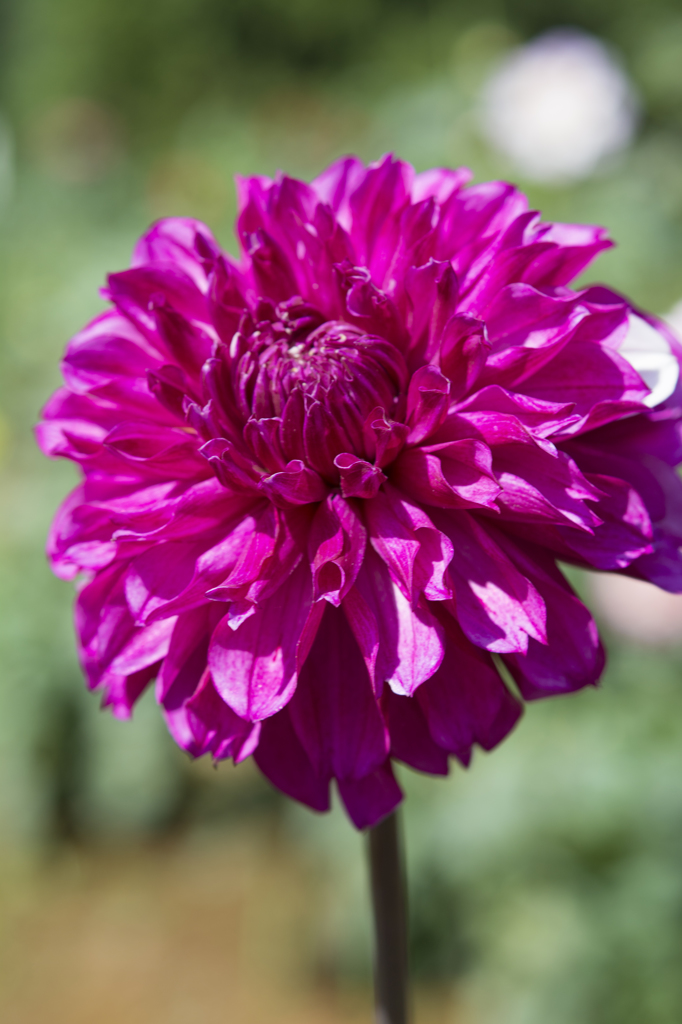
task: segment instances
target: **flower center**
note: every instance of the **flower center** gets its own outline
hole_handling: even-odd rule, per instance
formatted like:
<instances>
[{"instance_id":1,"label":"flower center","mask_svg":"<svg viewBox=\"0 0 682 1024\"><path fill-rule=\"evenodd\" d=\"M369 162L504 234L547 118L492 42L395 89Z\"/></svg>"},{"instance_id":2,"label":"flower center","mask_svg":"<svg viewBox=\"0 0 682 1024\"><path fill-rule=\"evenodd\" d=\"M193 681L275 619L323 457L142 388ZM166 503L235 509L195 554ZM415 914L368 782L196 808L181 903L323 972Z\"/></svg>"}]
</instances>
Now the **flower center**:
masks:
<instances>
[{"instance_id":1,"label":"flower center","mask_svg":"<svg viewBox=\"0 0 682 1024\"><path fill-rule=\"evenodd\" d=\"M404 360L393 344L380 337L366 334L358 327L342 321L325 321L319 312L298 299L267 310L268 317L258 321L248 335L243 333L234 337L233 390L246 420L280 418L282 443L287 458L300 458L329 478L337 476L332 459L342 452L351 452L367 458L363 427L370 413L379 406L391 419L407 378Z\"/></svg>"}]
</instances>

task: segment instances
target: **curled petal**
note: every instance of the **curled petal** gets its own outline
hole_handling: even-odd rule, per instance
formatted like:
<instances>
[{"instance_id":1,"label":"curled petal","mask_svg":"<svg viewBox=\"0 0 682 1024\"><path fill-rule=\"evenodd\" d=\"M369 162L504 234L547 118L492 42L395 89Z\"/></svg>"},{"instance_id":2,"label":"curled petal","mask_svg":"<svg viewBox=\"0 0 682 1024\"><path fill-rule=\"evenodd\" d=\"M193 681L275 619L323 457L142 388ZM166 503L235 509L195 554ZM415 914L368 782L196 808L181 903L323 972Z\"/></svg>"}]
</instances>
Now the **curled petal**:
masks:
<instances>
[{"instance_id":1,"label":"curled petal","mask_svg":"<svg viewBox=\"0 0 682 1024\"><path fill-rule=\"evenodd\" d=\"M211 264L212 269L209 278L209 306L212 320L218 335L225 344L229 345L239 326L246 304L245 294L246 284L241 274L225 254L220 253Z\"/></svg>"},{"instance_id":2,"label":"curled petal","mask_svg":"<svg viewBox=\"0 0 682 1024\"><path fill-rule=\"evenodd\" d=\"M135 632L135 623L127 608L123 586L124 565L115 564L101 572L79 592L75 607L75 618L80 640L80 657L91 689L96 689L110 662L131 639Z\"/></svg>"},{"instance_id":3,"label":"curled petal","mask_svg":"<svg viewBox=\"0 0 682 1024\"><path fill-rule=\"evenodd\" d=\"M342 453L335 457L334 464L340 472L341 492L344 497L374 498L386 477L378 467L367 462L350 453Z\"/></svg>"},{"instance_id":4,"label":"curled petal","mask_svg":"<svg viewBox=\"0 0 682 1024\"><path fill-rule=\"evenodd\" d=\"M222 439L213 439L201 447L200 452L209 463L217 477L224 486L233 489L255 493L263 475L256 464L238 451L232 442Z\"/></svg>"},{"instance_id":5,"label":"curled petal","mask_svg":"<svg viewBox=\"0 0 682 1024\"><path fill-rule=\"evenodd\" d=\"M370 414L364 424L363 431L365 445L376 466L383 468L395 459L406 440L409 432L407 425L393 421L387 420L384 409L377 407Z\"/></svg>"},{"instance_id":6,"label":"curled petal","mask_svg":"<svg viewBox=\"0 0 682 1024\"><path fill-rule=\"evenodd\" d=\"M568 284L601 252L614 245L608 238L605 229L593 226L555 223L550 225L543 225L538 234L544 243L552 243L532 263L524 274L524 280L539 288L554 287Z\"/></svg>"},{"instance_id":7,"label":"curled petal","mask_svg":"<svg viewBox=\"0 0 682 1024\"><path fill-rule=\"evenodd\" d=\"M46 550L54 573L61 578L71 580L83 569L96 570L103 569L113 561L117 552L117 544L111 540L111 516L106 510L89 506L85 499L85 487L81 485L69 494L56 513L50 528Z\"/></svg>"},{"instance_id":8,"label":"curled petal","mask_svg":"<svg viewBox=\"0 0 682 1024\"><path fill-rule=\"evenodd\" d=\"M602 523L591 536L564 528L559 531L568 548L580 555L596 569L617 569L624 568L640 556L651 552L654 532L650 517L640 495L624 481L603 475L591 474L589 479L600 490L600 499L597 508Z\"/></svg>"},{"instance_id":9,"label":"curled petal","mask_svg":"<svg viewBox=\"0 0 682 1024\"><path fill-rule=\"evenodd\" d=\"M585 501L598 502L601 495L597 488L583 476L573 461L563 451L549 457L542 449L525 446L522 451L514 445L507 445L495 451L494 465L497 477L502 487L498 502L508 520L520 519L531 521L545 520L574 526L588 533L601 524L599 517L586 505Z\"/></svg>"},{"instance_id":10,"label":"curled petal","mask_svg":"<svg viewBox=\"0 0 682 1024\"><path fill-rule=\"evenodd\" d=\"M655 530L651 553L644 554L631 563L625 573L636 578L646 580L673 594L682 593L682 550L679 539L670 536L659 530Z\"/></svg>"},{"instance_id":11,"label":"curled petal","mask_svg":"<svg viewBox=\"0 0 682 1024\"><path fill-rule=\"evenodd\" d=\"M629 329L624 341L618 346L618 351L639 374L651 392L644 400L647 407L653 408L669 398L675 391L680 375L680 365L664 333L647 320L631 312L628 317Z\"/></svg>"},{"instance_id":12,"label":"curled petal","mask_svg":"<svg viewBox=\"0 0 682 1024\"><path fill-rule=\"evenodd\" d=\"M282 451L280 434L282 422L280 417L274 417L257 419L252 416L247 422L243 430L244 439L249 447L253 451L257 461L272 473L285 469L287 461Z\"/></svg>"},{"instance_id":13,"label":"curled petal","mask_svg":"<svg viewBox=\"0 0 682 1024\"><path fill-rule=\"evenodd\" d=\"M449 405L450 383L435 366L423 366L413 376L408 390L407 401L407 414L410 431L406 441L410 445L417 444L437 430L447 413Z\"/></svg>"},{"instance_id":14,"label":"curled petal","mask_svg":"<svg viewBox=\"0 0 682 1024\"><path fill-rule=\"evenodd\" d=\"M438 227L435 258L452 258L455 271L462 276L469 288L490 263L501 233L521 214L527 210L527 200L513 186L503 182L488 182L454 192L444 203Z\"/></svg>"},{"instance_id":15,"label":"curled petal","mask_svg":"<svg viewBox=\"0 0 682 1024\"><path fill-rule=\"evenodd\" d=\"M353 506L339 495L331 494L319 506L311 525L308 546L310 562L313 574L314 596L315 601L323 598L337 607L353 585L362 564L366 545L366 531Z\"/></svg>"},{"instance_id":16,"label":"curled petal","mask_svg":"<svg viewBox=\"0 0 682 1024\"><path fill-rule=\"evenodd\" d=\"M477 381L486 362L491 347L483 321L471 317L456 315L449 320L445 328L440 345L439 360L441 370L451 384L452 399L457 400L469 393Z\"/></svg>"},{"instance_id":17,"label":"curled petal","mask_svg":"<svg viewBox=\"0 0 682 1024\"><path fill-rule=\"evenodd\" d=\"M163 473L177 477L190 477L198 475L200 462L196 454L196 445L193 437L188 437L186 432L171 427L163 429L157 426L130 422L120 424L112 429L102 441L106 448L123 460L134 465L144 463L146 473Z\"/></svg>"},{"instance_id":18,"label":"curled petal","mask_svg":"<svg viewBox=\"0 0 682 1024\"><path fill-rule=\"evenodd\" d=\"M171 603L189 589L196 575L198 558L203 554L201 544L173 541L152 546L132 560L130 568L126 574L125 589L128 605L138 624L145 624L155 612L155 618L164 618L174 613L176 605ZM223 547L221 554L215 553L219 562L225 558L224 572L231 558L237 557L230 544L227 548ZM218 579L222 572L218 569Z\"/></svg>"},{"instance_id":19,"label":"curled petal","mask_svg":"<svg viewBox=\"0 0 682 1024\"><path fill-rule=\"evenodd\" d=\"M439 261L431 259L427 264L409 269L406 275L406 289L408 310L407 321L410 334L409 360L411 365L419 366L425 362L434 362L445 326L455 312L459 293L458 279L449 260Z\"/></svg>"},{"instance_id":20,"label":"curled petal","mask_svg":"<svg viewBox=\"0 0 682 1024\"><path fill-rule=\"evenodd\" d=\"M419 539L409 523L393 508L393 504L386 493L379 493L373 501L367 503L365 514L372 546L386 564L393 579L408 598L412 599L414 592L414 565L421 546Z\"/></svg>"},{"instance_id":21,"label":"curled petal","mask_svg":"<svg viewBox=\"0 0 682 1024\"><path fill-rule=\"evenodd\" d=\"M267 505L256 519L252 520L252 530L242 537L235 564L227 576L220 585L208 591L208 596L218 600L255 600L260 589L257 584L267 578L267 570L275 552L280 532L280 520L273 505Z\"/></svg>"},{"instance_id":22,"label":"curled petal","mask_svg":"<svg viewBox=\"0 0 682 1024\"><path fill-rule=\"evenodd\" d=\"M445 508L458 509L486 507L496 510L496 499L502 490L494 475L490 448L484 442L473 439L463 439L421 448L412 448L404 450L392 466L390 479L401 490L425 504Z\"/></svg>"},{"instance_id":23,"label":"curled petal","mask_svg":"<svg viewBox=\"0 0 682 1024\"><path fill-rule=\"evenodd\" d=\"M297 459L289 461L283 470L262 478L259 482L259 488L277 505L284 508L322 501L328 493L328 487L318 473L306 467L302 461Z\"/></svg>"},{"instance_id":24,"label":"curled petal","mask_svg":"<svg viewBox=\"0 0 682 1024\"><path fill-rule=\"evenodd\" d=\"M163 406L178 419L184 420L185 399L196 400L196 393L183 372L179 367L172 365L163 365L155 371L147 370L147 381L149 390L157 400Z\"/></svg>"},{"instance_id":25,"label":"curled petal","mask_svg":"<svg viewBox=\"0 0 682 1024\"><path fill-rule=\"evenodd\" d=\"M259 504L252 494L236 494L225 489L215 477L205 480L186 482L164 482L129 493L130 489L96 503L110 510L114 527L113 539L119 541L155 541L197 537L198 533L211 535L218 525L227 532L234 528L239 520L251 513Z\"/></svg>"},{"instance_id":26,"label":"curled petal","mask_svg":"<svg viewBox=\"0 0 682 1024\"><path fill-rule=\"evenodd\" d=\"M214 337L210 334L193 324L166 301L152 298L151 303L156 319L156 333L169 355L190 377L198 381L202 367L211 354Z\"/></svg>"},{"instance_id":27,"label":"curled petal","mask_svg":"<svg viewBox=\"0 0 682 1024\"><path fill-rule=\"evenodd\" d=\"M434 222L437 216L437 205L431 196L419 202L406 205L386 231L379 246L375 249L370 265L372 276L392 297L399 309L405 308L405 281L408 270L421 263L431 250Z\"/></svg>"},{"instance_id":28,"label":"curled petal","mask_svg":"<svg viewBox=\"0 0 682 1024\"><path fill-rule=\"evenodd\" d=\"M111 661L111 671L116 674L129 676L159 662L167 654L173 629L175 625L175 619L171 618L133 631L128 641Z\"/></svg>"},{"instance_id":29,"label":"curled petal","mask_svg":"<svg viewBox=\"0 0 682 1024\"><path fill-rule=\"evenodd\" d=\"M456 407L458 415L468 419L476 412L491 416L512 416L538 438L550 437L561 430L566 430L578 422L580 417L574 414L575 402L552 402L509 391L497 385L489 385L476 391Z\"/></svg>"},{"instance_id":30,"label":"curled petal","mask_svg":"<svg viewBox=\"0 0 682 1024\"><path fill-rule=\"evenodd\" d=\"M251 260L252 271L255 278L259 294L264 295L276 301L286 299L298 292L297 283L291 265L281 247L268 232L261 228L251 231L245 230L245 219L249 212L247 208L240 217L238 226L244 250Z\"/></svg>"},{"instance_id":31,"label":"curled petal","mask_svg":"<svg viewBox=\"0 0 682 1024\"><path fill-rule=\"evenodd\" d=\"M453 554L452 543L433 523L423 510L410 502L393 487L386 485L382 492L365 506L365 515L372 545L388 567L392 577L408 599L417 601L422 593L428 600L442 600L453 596L444 576Z\"/></svg>"},{"instance_id":32,"label":"curled petal","mask_svg":"<svg viewBox=\"0 0 682 1024\"><path fill-rule=\"evenodd\" d=\"M368 334L388 338L399 349L406 348L406 333L398 310L390 297L373 283L369 270L364 266L356 266L346 260L334 267L337 277L339 289L344 298L345 319L359 326Z\"/></svg>"}]
</instances>

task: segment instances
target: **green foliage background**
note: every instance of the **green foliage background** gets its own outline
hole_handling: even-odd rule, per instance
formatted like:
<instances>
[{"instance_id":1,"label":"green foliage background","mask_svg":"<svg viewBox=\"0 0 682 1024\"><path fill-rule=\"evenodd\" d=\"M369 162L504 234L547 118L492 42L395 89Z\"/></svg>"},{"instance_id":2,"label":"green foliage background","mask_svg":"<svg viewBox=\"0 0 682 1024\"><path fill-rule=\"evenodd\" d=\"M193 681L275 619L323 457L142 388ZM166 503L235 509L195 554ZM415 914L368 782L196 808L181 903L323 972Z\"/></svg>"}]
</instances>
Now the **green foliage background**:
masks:
<instances>
[{"instance_id":1,"label":"green foliage background","mask_svg":"<svg viewBox=\"0 0 682 1024\"><path fill-rule=\"evenodd\" d=\"M0 824L4 846L26 850L56 843L134 841L173 829L230 828L252 816L279 816L293 841L312 850L331 878L328 953L335 971L350 981L365 971L367 936L360 843L339 812L324 820L290 807L249 776L241 791L209 784L172 748L149 694L130 725L115 724L84 691L73 649L70 587L50 577L42 550L53 508L76 479L71 467L44 462L30 434L41 405L58 382L58 360L67 338L102 306L97 290L108 271L125 267L135 238L157 216L177 214L203 217L230 248L234 205L232 174L276 171L309 176L350 149L368 160L391 148L420 167L466 163L479 180L513 173L501 157L488 150L477 132L476 101L484 77L510 46L554 25L574 25L596 33L617 49L642 98L642 122L635 146L586 182L558 189L519 182L548 218L604 223L619 243L590 274L628 292L637 303L662 313L682 297L682 3L671 0L457 0L347 0L342 4L310 0L7 0L0 9L0 222ZM439 985L454 983L480 1024L675 1024L682 1016L682 646L650 653L610 637L611 666L600 690L533 707L506 746L441 782L405 773L413 907L413 958L417 976Z\"/></svg>"}]
</instances>

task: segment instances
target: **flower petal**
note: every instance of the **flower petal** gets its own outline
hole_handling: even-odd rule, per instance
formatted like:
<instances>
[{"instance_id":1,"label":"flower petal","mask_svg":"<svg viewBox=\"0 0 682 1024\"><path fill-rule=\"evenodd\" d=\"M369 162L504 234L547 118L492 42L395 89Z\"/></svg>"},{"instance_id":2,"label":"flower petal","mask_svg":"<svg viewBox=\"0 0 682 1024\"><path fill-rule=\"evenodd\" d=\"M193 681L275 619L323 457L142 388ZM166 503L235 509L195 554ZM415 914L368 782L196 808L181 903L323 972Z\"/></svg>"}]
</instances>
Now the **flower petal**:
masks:
<instances>
[{"instance_id":1,"label":"flower petal","mask_svg":"<svg viewBox=\"0 0 682 1024\"><path fill-rule=\"evenodd\" d=\"M417 699L427 721L433 739L445 750L455 755L465 766L469 763L472 747L476 743L488 751L500 742L514 726L521 714L521 706L504 685L489 656L470 643L452 617L440 614L440 619L445 629L446 639L444 660L438 670L417 692Z\"/></svg>"},{"instance_id":2,"label":"flower petal","mask_svg":"<svg viewBox=\"0 0 682 1024\"><path fill-rule=\"evenodd\" d=\"M540 549L533 549L532 545L517 545L506 541L505 546L509 555L542 594L546 608L546 644L541 644L530 637L526 653L505 654L504 659L526 701L554 694L570 692L588 685L596 685L604 667L605 658L594 620L550 558Z\"/></svg>"},{"instance_id":3,"label":"flower petal","mask_svg":"<svg viewBox=\"0 0 682 1024\"><path fill-rule=\"evenodd\" d=\"M254 754L254 760L265 776L281 791L317 811L323 812L329 810L329 777L317 775L293 727L287 706L281 711L262 723L259 742Z\"/></svg>"},{"instance_id":4,"label":"flower petal","mask_svg":"<svg viewBox=\"0 0 682 1024\"><path fill-rule=\"evenodd\" d=\"M309 557L313 574L314 600L324 599L337 607L353 585L363 560L366 544L366 531L352 503L332 492L319 506L311 525L308 544Z\"/></svg>"},{"instance_id":5,"label":"flower petal","mask_svg":"<svg viewBox=\"0 0 682 1024\"><path fill-rule=\"evenodd\" d=\"M196 284L200 289L205 290L207 286L206 274L198 242L202 241L204 250L219 251L216 243L206 225L199 221L188 218L170 217L156 222L142 237L135 246L131 263L133 267L144 266L150 263L159 263L181 268Z\"/></svg>"},{"instance_id":6,"label":"flower petal","mask_svg":"<svg viewBox=\"0 0 682 1024\"><path fill-rule=\"evenodd\" d=\"M203 753L211 753L216 760L232 757L235 763L240 763L253 753L260 739L261 722L252 723L239 718L231 708L224 702L215 689L210 673L206 671L197 690L185 705L189 723L196 744Z\"/></svg>"},{"instance_id":7,"label":"flower petal","mask_svg":"<svg viewBox=\"0 0 682 1024\"><path fill-rule=\"evenodd\" d=\"M378 467L367 462L350 453L340 453L334 460L334 464L340 472L341 492L344 497L358 497L368 499L375 497L386 477Z\"/></svg>"},{"instance_id":8,"label":"flower petal","mask_svg":"<svg viewBox=\"0 0 682 1024\"><path fill-rule=\"evenodd\" d=\"M411 698L397 695L392 690L387 689L382 700L389 725L392 756L418 770L438 775L447 775L449 770L447 752L434 741L417 697Z\"/></svg>"},{"instance_id":9,"label":"flower petal","mask_svg":"<svg viewBox=\"0 0 682 1024\"><path fill-rule=\"evenodd\" d=\"M356 828L361 829L372 827L392 812L402 800L403 794L393 774L389 758L385 763L374 772L358 780L345 779L338 782L339 792L349 816Z\"/></svg>"},{"instance_id":10,"label":"flower petal","mask_svg":"<svg viewBox=\"0 0 682 1024\"><path fill-rule=\"evenodd\" d=\"M327 606L314 642L300 674L298 686L288 708L294 728L318 775L332 775L339 779L358 779L372 772L385 761L389 748L388 734L361 655L342 610Z\"/></svg>"},{"instance_id":11,"label":"flower petal","mask_svg":"<svg viewBox=\"0 0 682 1024\"><path fill-rule=\"evenodd\" d=\"M472 317L459 315L451 317L446 326L440 343L439 360L441 370L451 383L451 394L453 399L459 400L472 389L485 365L491 347L484 322Z\"/></svg>"},{"instance_id":12,"label":"flower petal","mask_svg":"<svg viewBox=\"0 0 682 1024\"><path fill-rule=\"evenodd\" d=\"M296 687L296 648L312 602L312 586L309 569L305 563L301 563L274 596L265 601L235 631L226 615L214 630L209 649L208 662L217 692L242 719L258 721L273 715L288 703Z\"/></svg>"},{"instance_id":13,"label":"flower petal","mask_svg":"<svg viewBox=\"0 0 682 1024\"><path fill-rule=\"evenodd\" d=\"M440 512L434 519L435 523L452 541L454 552L449 571L455 593L456 608L451 609L471 642L492 652L526 651L530 637L542 644L546 642L546 614L543 598L528 577L519 570L493 537L492 529L467 514L447 515Z\"/></svg>"},{"instance_id":14,"label":"flower petal","mask_svg":"<svg viewBox=\"0 0 682 1024\"><path fill-rule=\"evenodd\" d=\"M437 430L447 413L450 402L450 383L436 366L422 366L413 376L410 382L407 398L407 422L410 427L410 432L407 438L407 444L416 445Z\"/></svg>"},{"instance_id":15,"label":"flower petal","mask_svg":"<svg viewBox=\"0 0 682 1024\"><path fill-rule=\"evenodd\" d=\"M491 450L484 442L470 438L403 450L393 464L390 476L391 482L408 495L427 505L453 509L484 507L496 509L495 501L501 490L493 472Z\"/></svg>"},{"instance_id":16,"label":"flower petal","mask_svg":"<svg viewBox=\"0 0 682 1024\"><path fill-rule=\"evenodd\" d=\"M453 596L443 576L452 557L452 546L448 538L438 530L425 512L409 501L388 483L375 498L365 504L364 513L372 546L389 568L392 578L409 600L417 601L422 593L428 600L442 600Z\"/></svg>"},{"instance_id":17,"label":"flower petal","mask_svg":"<svg viewBox=\"0 0 682 1024\"><path fill-rule=\"evenodd\" d=\"M425 606L413 606L391 579L387 568L373 549L369 548L356 582L357 590L374 621L379 638L379 646L374 670L377 682L376 689L380 693L381 684L386 681L396 693L410 695L435 672L443 657L442 632L440 625ZM372 654L367 638L371 636L363 619L351 612L349 620L366 659Z\"/></svg>"},{"instance_id":18,"label":"flower petal","mask_svg":"<svg viewBox=\"0 0 682 1024\"><path fill-rule=\"evenodd\" d=\"M430 259L426 264L407 270L405 285L407 312L406 321L410 336L408 361L416 369L425 362L433 362L436 358L445 326L456 311L459 289L458 281L449 259L441 261Z\"/></svg>"},{"instance_id":19,"label":"flower petal","mask_svg":"<svg viewBox=\"0 0 682 1024\"><path fill-rule=\"evenodd\" d=\"M289 507L322 501L328 493L327 486L319 474L305 466L303 462L297 459L289 461L283 469L261 479L258 486L268 497L272 501L280 507Z\"/></svg>"}]
</instances>

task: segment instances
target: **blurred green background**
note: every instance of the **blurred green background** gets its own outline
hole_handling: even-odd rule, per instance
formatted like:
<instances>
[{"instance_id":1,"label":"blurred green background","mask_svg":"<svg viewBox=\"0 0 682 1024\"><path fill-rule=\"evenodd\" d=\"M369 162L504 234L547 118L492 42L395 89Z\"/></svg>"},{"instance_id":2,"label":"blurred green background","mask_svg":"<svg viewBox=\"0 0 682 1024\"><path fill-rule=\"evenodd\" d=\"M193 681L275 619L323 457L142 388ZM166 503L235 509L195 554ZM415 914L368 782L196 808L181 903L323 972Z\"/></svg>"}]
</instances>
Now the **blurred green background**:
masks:
<instances>
[{"instance_id":1,"label":"blurred green background","mask_svg":"<svg viewBox=\"0 0 682 1024\"><path fill-rule=\"evenodd\" d=\"M148 693L130 724L115 723L85 692L73 651L70 586L51 578L42 550L52 510L76 479L72 466L46 462L30 436L41 405L59 381L58 361L68 337L103 306L97 292L107 272L126 267L135 238L159 215L192 215L206 220L226 247L233 248L234 174L287 172L308 178L349 150L370 161L390 149L419 167L467 164L479 180L503 175L518 181L547 218L605 223L618 243L587 276L608 281L646 308L665 314L682 298L682 2L672 0L344 0L3 0L0 13L0 748L0 1015L7 1024L216 1021L247 1024L268 1020L345 1024L370 1018L369 938L362 842L338 809L322 818L285 802L251 768L192 764L172 746ZM664 638L608 634L610 665L601 689L532 707L505 746L442 781L403 772L412 915L412 953L420 1024L678 1024L682 1008L682 609L665 606L673 625ZM573 26L603 41L629 81L639 112L631 144L574 180L528 181L484 133L481 106L486 81L515 48L557 26Z\"/></svg>"}]
</instances>

